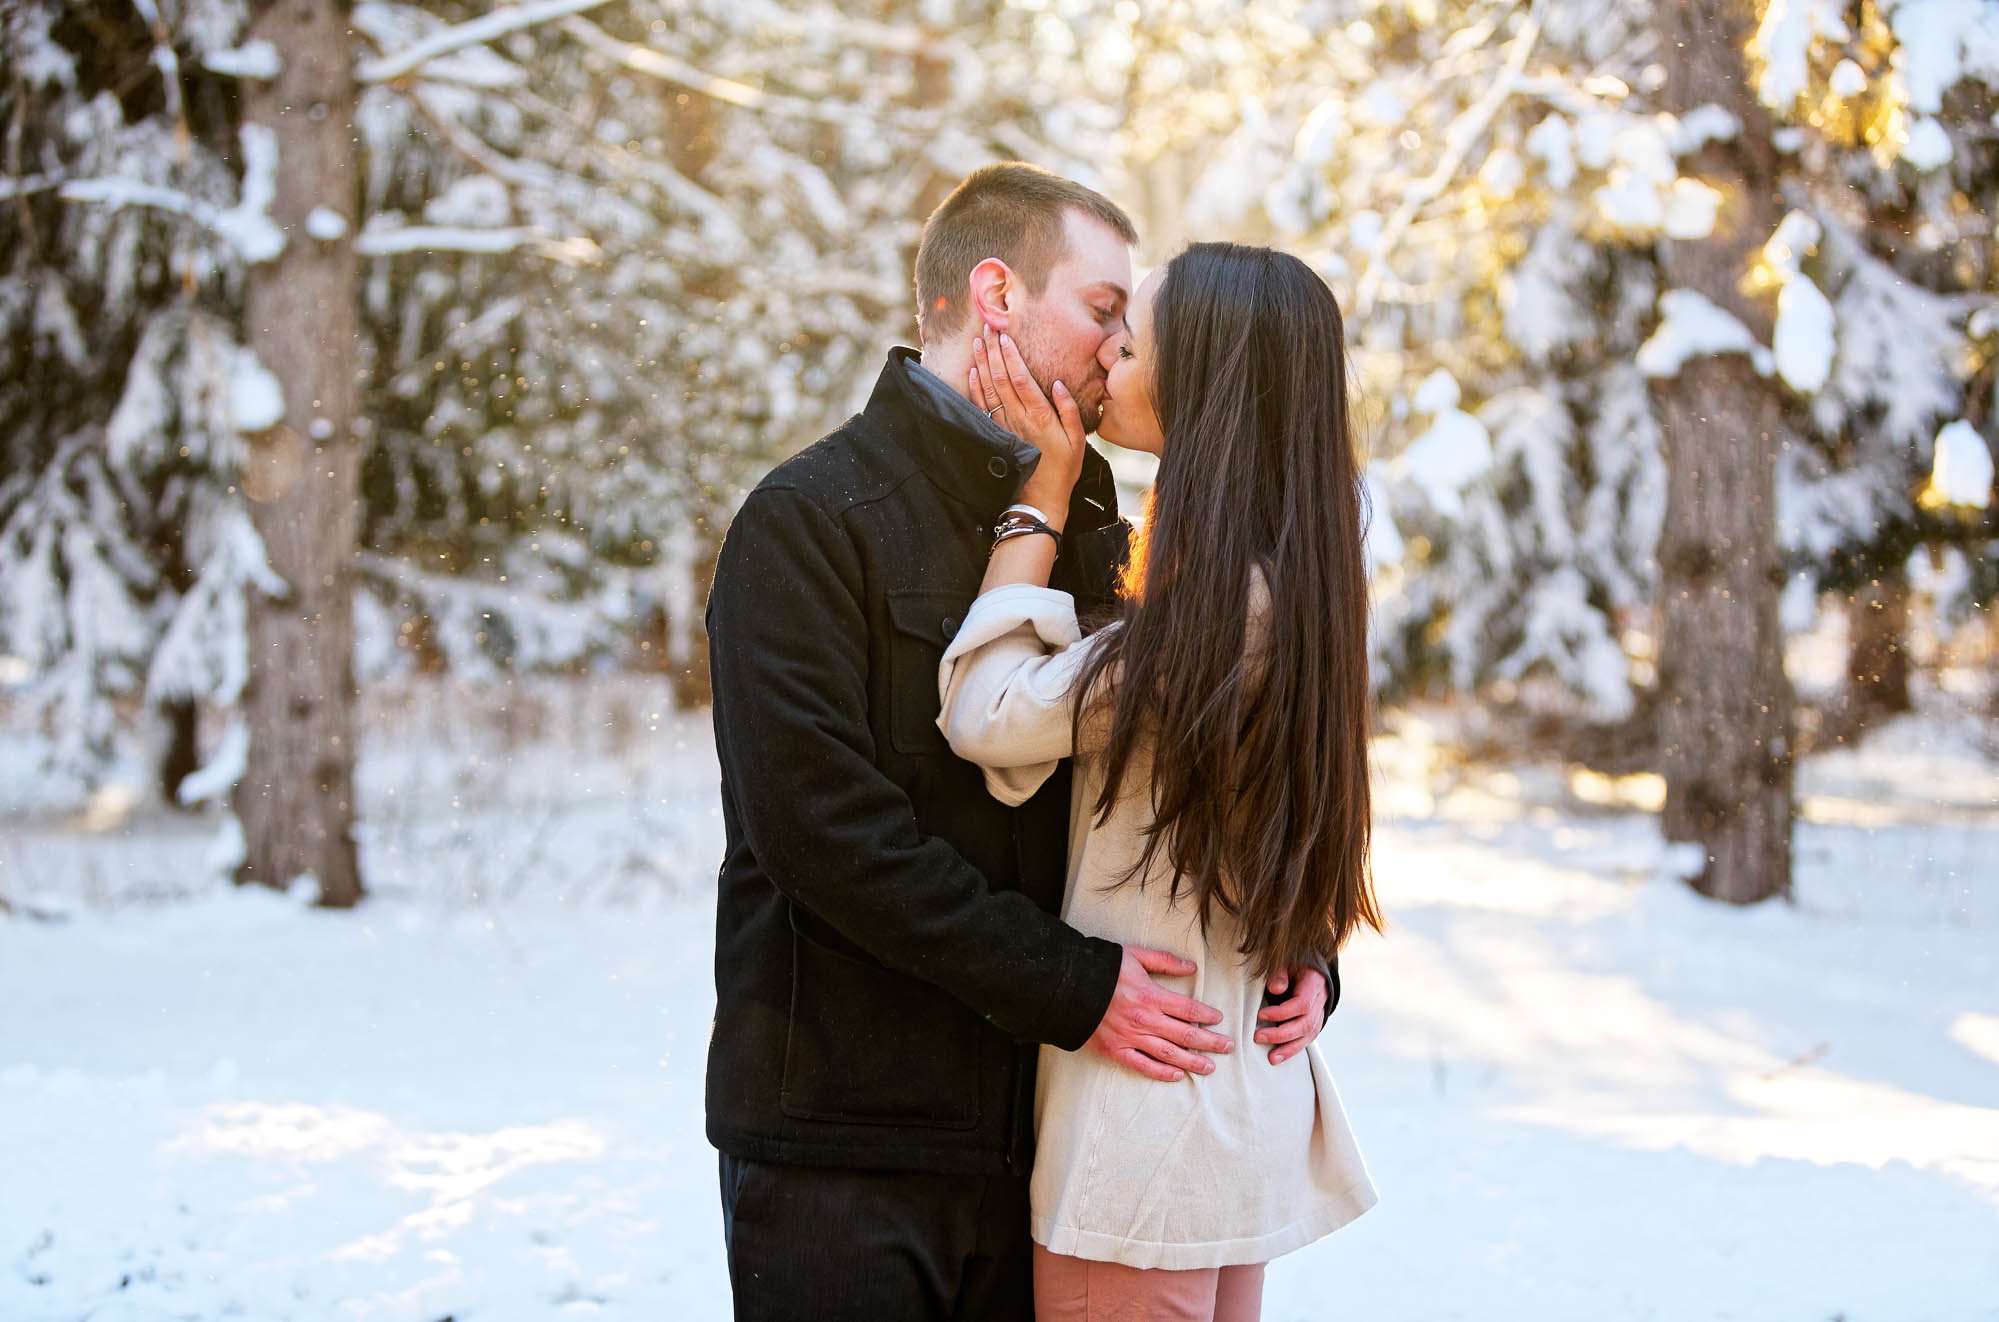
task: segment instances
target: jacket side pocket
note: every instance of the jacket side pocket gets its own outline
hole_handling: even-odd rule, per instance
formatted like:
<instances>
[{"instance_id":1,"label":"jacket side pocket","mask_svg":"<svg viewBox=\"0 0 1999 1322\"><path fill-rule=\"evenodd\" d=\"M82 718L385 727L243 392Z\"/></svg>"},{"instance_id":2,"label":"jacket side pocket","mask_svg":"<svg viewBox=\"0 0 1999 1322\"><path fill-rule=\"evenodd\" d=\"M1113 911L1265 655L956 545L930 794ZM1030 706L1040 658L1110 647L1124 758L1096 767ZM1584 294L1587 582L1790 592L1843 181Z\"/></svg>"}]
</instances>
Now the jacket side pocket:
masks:
<instances>
[{"instance_id":1,"label":"jacket side pocket","mask_svg":"<svg viewBox=\"0 0 1999 1322\"><path fill-rule=\"evenodd\" d=\"M805 934L794 909L792 994L780 1102L783 1113L796 1118L857 1124L889 1124L944 1129L970 1129L979 1122L979 1019L941 989L868 960L841 953Z\"/></svg>"}]
</instances>

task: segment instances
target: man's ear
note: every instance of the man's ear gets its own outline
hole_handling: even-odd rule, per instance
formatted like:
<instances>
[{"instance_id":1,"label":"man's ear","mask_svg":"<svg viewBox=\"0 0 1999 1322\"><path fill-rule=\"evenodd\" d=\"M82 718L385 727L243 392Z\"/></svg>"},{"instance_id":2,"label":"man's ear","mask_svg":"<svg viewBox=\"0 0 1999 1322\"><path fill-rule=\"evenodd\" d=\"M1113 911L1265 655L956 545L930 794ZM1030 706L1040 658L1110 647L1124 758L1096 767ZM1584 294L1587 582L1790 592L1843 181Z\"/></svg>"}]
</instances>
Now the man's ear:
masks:
<instances>
[{"instance_id":1,"label":"man's ear","mask_svg":"<svg viewBox=\"0 0 1999 1322\"><path fill-rule=\"evenodd\" d=\"M977 331L989 326L998 331L1010 331L1009 316L1018 308L1019 290L1014 274L1006 263L996 258L986 258L974 267L969 278L970 307Z\"/></svg>"}]
</instances>

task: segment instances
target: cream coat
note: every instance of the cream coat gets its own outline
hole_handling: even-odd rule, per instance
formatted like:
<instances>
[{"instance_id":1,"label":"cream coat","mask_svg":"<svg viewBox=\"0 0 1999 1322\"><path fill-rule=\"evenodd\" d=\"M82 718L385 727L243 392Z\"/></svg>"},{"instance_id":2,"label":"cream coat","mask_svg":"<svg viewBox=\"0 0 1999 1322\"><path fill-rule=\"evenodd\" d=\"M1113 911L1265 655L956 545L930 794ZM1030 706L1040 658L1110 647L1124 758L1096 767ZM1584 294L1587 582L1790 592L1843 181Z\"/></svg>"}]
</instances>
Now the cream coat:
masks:
<instances>
[{"instance_id":1,"label":"cream coat","mask_svg":"<svg viewBox=\"0 0 1999 1322\"><path fill-rule=\"evenodd\" d=\"M1215 1056L1216 1072L1170 1084L1147 1079L1087 1051L1041 1050L1036 1102L1037 1154L1031 1188L1033 1238L1054 1252L1141 1268L1193 1269L1264 1262L1324 1236L1366 1211L1377 1200L1319 1043L1278 1067L1252 1038L1262 1000L1262 981L1242 962L1232 921L1221 913L1205 935L1190 903L1168 906L1165 877L1116 886L1141 854L1149 812L1149 776L1143 763L1130 768L1127 791L1107 821L1095 825L1090 810L1102 788L1101 730L1086 726L1080 749L1071 738L1076 681L1093 644L1081 636L1070 594L1014 584L987 592L976 600L940 664L941 727L957 754L983 767L989 791L1007 803L1025 802L1065 757L1076 757L1064 920L1086 934L1186 955L1200 966L1195 977L1160 981L1223 1011L1218 1030L1239 1044L1234 1054Z\"/></svg>"}]
</instances>

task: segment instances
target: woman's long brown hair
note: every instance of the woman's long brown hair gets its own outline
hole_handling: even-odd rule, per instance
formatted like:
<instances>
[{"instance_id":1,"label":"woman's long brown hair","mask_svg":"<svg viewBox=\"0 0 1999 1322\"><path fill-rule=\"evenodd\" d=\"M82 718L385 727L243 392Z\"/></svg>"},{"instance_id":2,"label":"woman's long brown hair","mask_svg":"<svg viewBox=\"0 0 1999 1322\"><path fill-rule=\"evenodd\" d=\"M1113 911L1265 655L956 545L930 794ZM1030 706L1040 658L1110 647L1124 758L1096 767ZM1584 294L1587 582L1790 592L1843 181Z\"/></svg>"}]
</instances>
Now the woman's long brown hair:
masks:
<instances>
[{"instance_id":1,"label":"woman's long brown hair","mask_svg":"<svg viewBox=\"0 0 1999 1322\"><path fill-rule=\"evenodd\" d=\"M1362 544L1364 495L1349 420L1342 317L1331 291L1303 262L1279 251L1222 243L1194 244L1168 263L1153 315L1152 391L1165 441L1146 528L1128 575L1118 623L1093 654L1079 691L1106 695L1097 711L1078 710L1077 725L1109 715L1106 782L1093 810L1106 819L1139 750L1149 753L1153 817L1143 855L1127 881L1146 876L1162 848L1173 866L1172 898L1190 894L1206 926L1216 905L1239 920L1242 953L1262 974L1336 952L1359 923L1382 927L1370 874L1368 603ZM1254 574L1260 567L1270 593L1257 647L1244 648Z\"/></svg>"}]
</instances>

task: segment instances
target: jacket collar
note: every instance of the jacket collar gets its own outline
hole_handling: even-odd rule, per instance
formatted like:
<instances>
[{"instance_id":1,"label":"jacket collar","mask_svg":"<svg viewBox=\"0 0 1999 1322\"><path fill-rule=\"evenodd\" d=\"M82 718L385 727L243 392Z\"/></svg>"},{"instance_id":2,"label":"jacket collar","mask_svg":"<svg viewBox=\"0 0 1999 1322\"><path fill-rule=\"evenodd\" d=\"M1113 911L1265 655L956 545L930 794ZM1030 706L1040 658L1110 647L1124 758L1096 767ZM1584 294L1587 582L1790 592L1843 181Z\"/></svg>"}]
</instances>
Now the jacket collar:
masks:
<instances>
[{"instance_id":1,"label":"jacket collar","mask_svg":"<svg viewBox=\"0 0 1999 1322\"><path fill-rule=\"evenodd\" d=\"M899 413L915 423L913 436L900 427L892 429L910 456L931 479L981 513L996 513L1011 500L1039 459L1039 450L1000 427L921 365L914 349L892 348L865 411Z\"/></svg>"},{"instance_id":2,"label":"jacket collar","mask_svg":"<svg viewBox=\"0 0 1999 1322\"><path fill-rule=\"evenodd\" d=\"M1040 459L1039 449L998 425L922 365L917 351L899 346L891 349L865 412L896 411L914 417L916 434L907 445L912 458L932 479L990 519L1011 502ZM1106 461L1093 448L1086 451L1082 475L1072 498L1070 526L1094 529L1117 522L1115 484Z\"/></svg>"}]
</instances>

